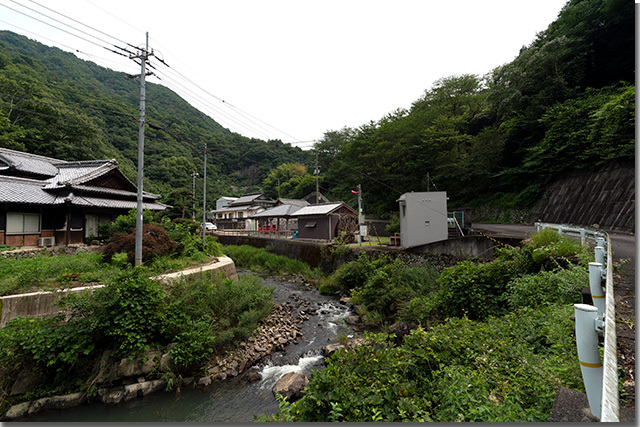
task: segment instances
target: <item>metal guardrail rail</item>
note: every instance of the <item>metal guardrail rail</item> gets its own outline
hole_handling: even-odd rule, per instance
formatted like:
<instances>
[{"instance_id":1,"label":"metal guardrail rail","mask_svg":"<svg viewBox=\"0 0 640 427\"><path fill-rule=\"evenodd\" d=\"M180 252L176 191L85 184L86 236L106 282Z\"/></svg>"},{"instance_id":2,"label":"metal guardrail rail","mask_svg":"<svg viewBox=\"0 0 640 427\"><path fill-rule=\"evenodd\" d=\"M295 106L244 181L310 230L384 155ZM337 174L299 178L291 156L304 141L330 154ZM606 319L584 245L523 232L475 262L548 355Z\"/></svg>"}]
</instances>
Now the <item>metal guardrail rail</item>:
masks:
<instances>
[{"instance_id":1,"label":"metal guardrail rail","mask_svg":"<svg viewBox=\"0 0 640 427\"><path fill-rule=\"evenodd\" d=\"M583 245L588 237L596 241L595 254L596 262L589 264L590 284L594 305L574 304L576 322L576 339L580 364L591 413L603 422L619 422L619 402L617 360L617 341L615 325L615 304L613 286L613 261L610 238L607 233L600 230L565 225L535 222L537 231L547 228L553 228L561 234L580 237ZM598 349L599 335L604 335L604 356L601 362ZM603 278L605 282L604 288L602 284Z\"/></svg>"}]
</instances>

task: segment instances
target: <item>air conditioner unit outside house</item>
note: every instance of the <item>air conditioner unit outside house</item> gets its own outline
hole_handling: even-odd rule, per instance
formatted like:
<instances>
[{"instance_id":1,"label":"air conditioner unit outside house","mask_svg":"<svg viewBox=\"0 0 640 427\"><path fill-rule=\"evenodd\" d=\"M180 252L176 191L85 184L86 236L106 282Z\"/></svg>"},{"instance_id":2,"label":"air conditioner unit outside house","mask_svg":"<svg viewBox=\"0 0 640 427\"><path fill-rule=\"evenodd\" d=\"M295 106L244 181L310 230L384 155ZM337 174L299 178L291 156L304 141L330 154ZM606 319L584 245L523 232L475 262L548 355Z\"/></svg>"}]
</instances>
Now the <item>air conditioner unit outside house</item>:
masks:
<instances>
[{"instance_id":1,"label":"air conditioner unit outside house","mask_svg":"<svg viewBox=\"0 0 640 427\"><path fill-rule=\"evenodd\" d=\"M44 246L48 247L55 246L55 237L53 236L49 237L40 237L39 240L39 246Z\"/></svg>"}]
</instances>

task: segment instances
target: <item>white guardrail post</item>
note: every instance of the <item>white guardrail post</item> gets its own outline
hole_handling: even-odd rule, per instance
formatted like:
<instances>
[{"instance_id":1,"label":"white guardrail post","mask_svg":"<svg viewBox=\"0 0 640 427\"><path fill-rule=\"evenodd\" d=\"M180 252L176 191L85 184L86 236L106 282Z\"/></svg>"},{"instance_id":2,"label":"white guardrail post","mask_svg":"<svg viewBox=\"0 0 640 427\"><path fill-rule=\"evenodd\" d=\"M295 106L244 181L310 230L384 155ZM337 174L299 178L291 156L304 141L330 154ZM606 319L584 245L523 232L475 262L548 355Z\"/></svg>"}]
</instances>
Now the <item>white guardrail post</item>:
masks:
<instances>
[{"instance_id":1,"label":"white guardrail post","mask_svg":"<svg viewBox=\"0 0 640 427\"><path fill-rule=\"evenodd\" d=\"M603 422L619 422L619 404L617 358L617 340L615 326L615 304L613 288L613 262L610 238L606 233L588 228L536 222L535 225L537 232L546 227L556 229L560 234L579 237L584 244L586 238L592 238L595 242L595 262L589 263L589 283L594 305L582 304L574 304L577 351L591 413ZM598 347L600 334L604 334L604 357L601 363ZM605 283L604 290L602 284L603 279Z\"/></svg>"}]
</instances>

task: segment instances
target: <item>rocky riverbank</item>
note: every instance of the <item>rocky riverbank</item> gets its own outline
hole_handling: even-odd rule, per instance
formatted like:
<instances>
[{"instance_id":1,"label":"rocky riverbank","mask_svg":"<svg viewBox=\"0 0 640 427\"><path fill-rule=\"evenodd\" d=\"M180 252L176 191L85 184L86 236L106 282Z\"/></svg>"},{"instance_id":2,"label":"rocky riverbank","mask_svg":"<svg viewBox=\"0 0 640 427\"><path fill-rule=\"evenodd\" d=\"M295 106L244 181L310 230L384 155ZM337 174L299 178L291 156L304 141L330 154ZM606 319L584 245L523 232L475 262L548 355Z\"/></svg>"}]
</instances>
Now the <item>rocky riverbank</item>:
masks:
<instances>
[{"instance_id":1,"label":"rocky riverbank","mask_svg":"<svg viewBox=\"0 0 640 427\"><path fill-rule=\"evenodd\" d=\"M274 305L271 313L248 340L238 343L237 349L215 359L202 371L207 373L200 377L180 378L170 373L176 368L170 360L171 344L164 350L150 349L143 357L129 361L125 359L116 364L107 364L109 353L104 354L101 360L100 372L94 381L95 391L89 395L85 392L49 397L23 402L12 406L0 419L5 420L27 419L28 415L47 409L67 409L85 402L99 402L113 404L125 402L158 391L166 389L169 381L172 387L196 386L200 388L205 388L216 382L238 377L251 381L257 379L251 368L269 355L282 350L291 343L296 343L302 338L301 325L320 309L309 300L294 293L286 301ZM17 396L23 395L38 387L37 378L30 378L26 375L21 375L13 386L10 395Z\"/></svg>"}]
</instances>

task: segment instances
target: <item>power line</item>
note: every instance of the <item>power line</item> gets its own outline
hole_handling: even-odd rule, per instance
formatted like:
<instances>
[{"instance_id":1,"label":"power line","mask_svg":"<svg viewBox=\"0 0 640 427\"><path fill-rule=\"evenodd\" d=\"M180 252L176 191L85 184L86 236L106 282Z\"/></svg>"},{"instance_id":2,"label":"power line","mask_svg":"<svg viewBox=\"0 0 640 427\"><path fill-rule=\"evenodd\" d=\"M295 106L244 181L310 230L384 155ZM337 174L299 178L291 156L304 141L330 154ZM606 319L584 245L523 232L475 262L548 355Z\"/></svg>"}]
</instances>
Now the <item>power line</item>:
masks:
<instances>
[{"instance_id":1,"label":"power line","mask_svg":"<svg viewBox=\"0 0 640 427\"><path fill-rule=\"evenodd\" d=\"M126 42L119 39L114 36L97 29L86 24L82 22L68 16L54 10L37 2L33 0L27 0L43 8L55 13L68 19L74 22L82 25L94 31L112 38L117 41L135 48L135 47ZM15 0L10 0L13 1L15 4Z\"/></svg>"},{"instance_id":2,"label":"power line","mask_svg":"<svg viewBox=\"0 0 640 427\"><path fill-rule=\"evenodd\" d=\"M161 62L172 72L210 97L218 101L235 113L236 117L226 113L190 90L185 86L174 80L172 84L180 86L185 90L192 93L192 99L193 95L215 112L214 116L224 117L237 125L236 129L240 131L244 129L268 139L273 139L268 133L273 133L270 129L294 139L294 145L299 139L243 110L208 91L180 72L171 67L162 58L156 58ZM4 7L84 41L122 56L127 56L122 53L88 39L66 29L50 23L7 5L0 3ZM102 38L64 22L42 12L15 1L10 1L24 8L41 15L68 28L86 35L117 49L131 53L129 50L115 45ZM85 24L67 15L58 12L33 0L28 1L67 19L80 24L95 32L105 35L134 48L133 44L127 43L96 28ZM77 49L58 43L73 51L90 56L92 56ZM164 79L169 79L167 75L163 74ZM278 139L278 135L272 134ZM93 3L89 2L96 7Z\"/></svg>"},{"instance_id":3,"label":"power line","mask_svg":"<svg viewBox=\"0 0 640 427\"><path fill-rule=\"evenodd\" d=\"M4 4L0 4L0 5L6 8L35 20L63 32L104 49L123 56L127 56L125 54L121 53L78 35L50 23ZM86 34L85 32L62 22L46 15L33 9L16 2L15 0L9 0L25 8L47 17L52 20L60 23L81 32ZM104 42L104 41L95 36L91 36L93 37ZM104 43L111 44L106 42Z\"/></svg>"}]
</instances>

